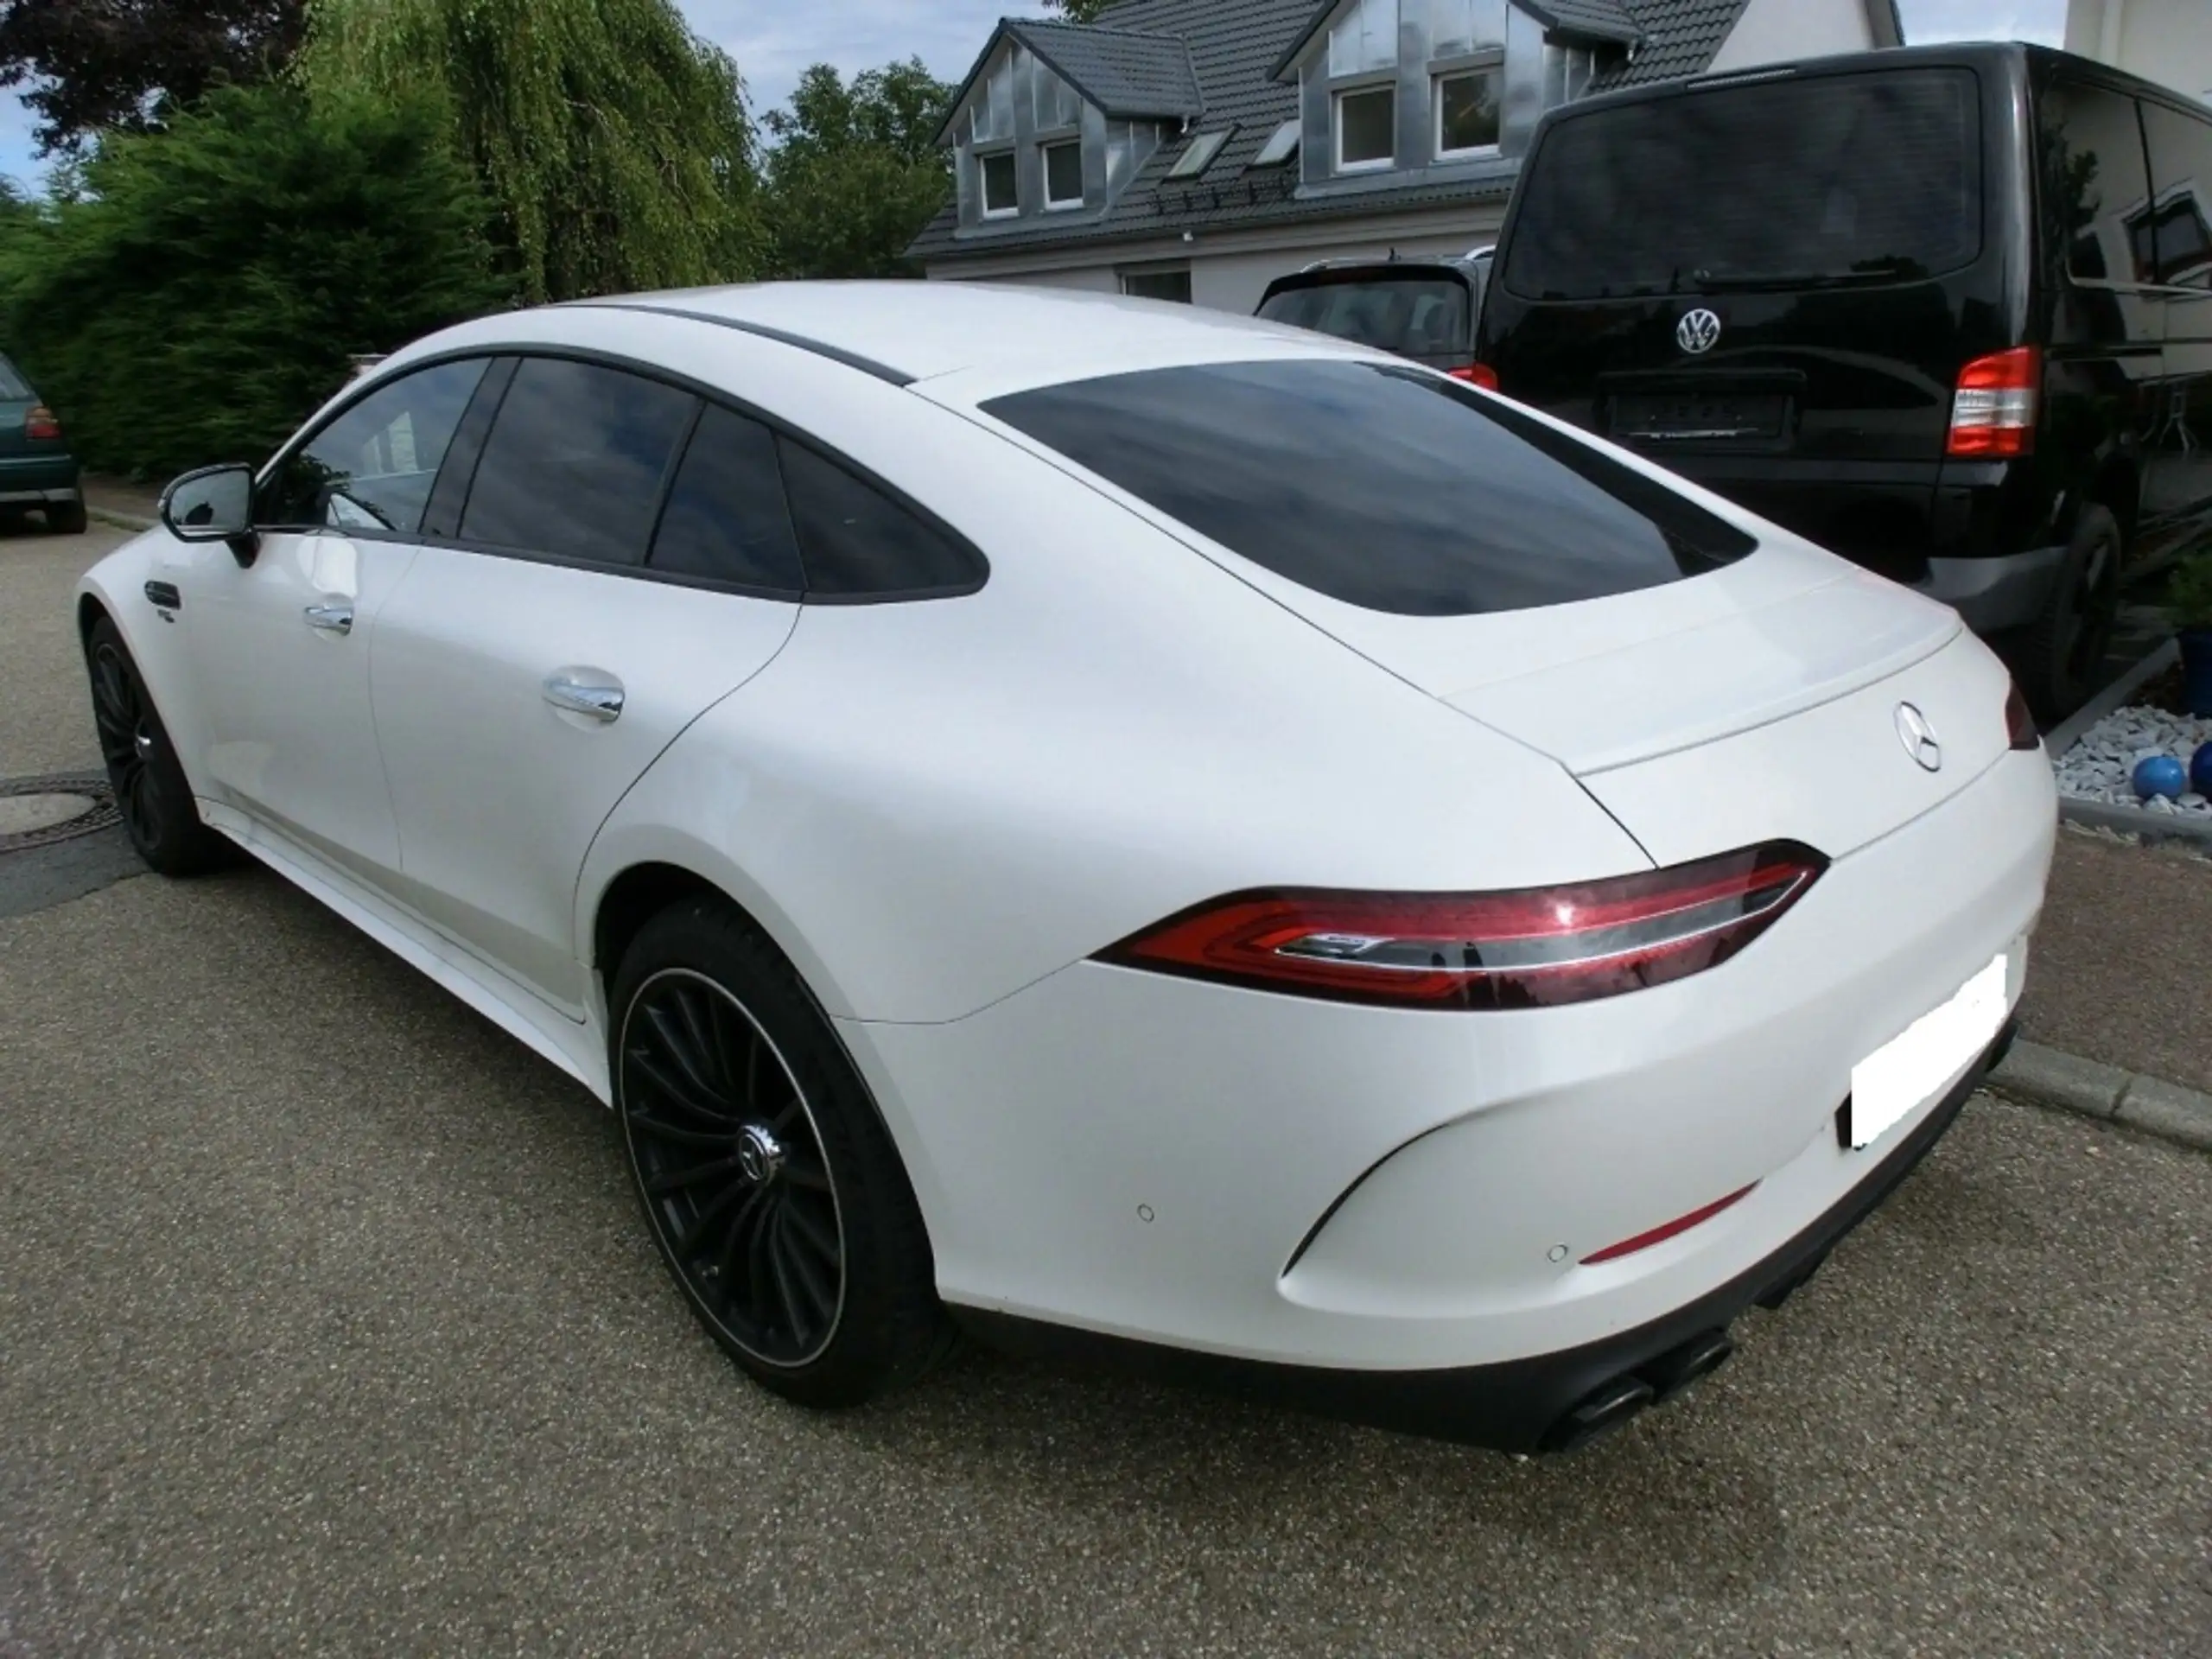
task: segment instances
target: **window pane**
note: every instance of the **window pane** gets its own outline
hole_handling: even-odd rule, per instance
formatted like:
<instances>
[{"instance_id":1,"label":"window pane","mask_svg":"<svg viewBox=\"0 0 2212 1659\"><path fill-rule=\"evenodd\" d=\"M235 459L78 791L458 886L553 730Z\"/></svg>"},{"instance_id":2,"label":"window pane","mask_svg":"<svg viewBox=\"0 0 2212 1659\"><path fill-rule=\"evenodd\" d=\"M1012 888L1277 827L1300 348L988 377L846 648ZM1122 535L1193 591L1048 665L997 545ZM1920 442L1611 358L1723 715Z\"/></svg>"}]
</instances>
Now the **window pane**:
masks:
<instances>
[{"instance_id":1,"label":"window pane","mask_svg":"<svg viewBox=\"0 0 2212 1659\"><path fill-rule=\"evenodd\" d=\"M1287 162L1300 149L1302 124L1297 118L1280 124L1249 165L1255 168L1281 165Z\"/></svg>"},{"instance_id":2,"label":"window pane","mask_svg":"<svg viewBox=\"0 0 2212 1659\"><path fill-rule=\"evenodd\" d=\"M1499 141L1499 76L1494 72L1446 77L1438 82L1440 135L1439 151L1444 153L1496 146Z\"/></svg>"},{"instance_id":3,"label":"window pane","mask_svg":"<svg viewBox=\"0 0 2212 1659\"><path fill-rule=\"evenodd\" d=\"M469 492L461 528L461 538L608 564L636 565L643 560L667 466L697 399L673 387L601 365L547 358L523 361L501 405Z\"/></svg>"},{"instance_id":4,"label":"window pane","mask_svg":"<svg viewBox=\"0 0 2212 1659\"><path fill-rule=\"evenodd\" d=\"M1755 541L1666 487L1524 415L1421 369L1306 360L1185 367L1115 376L995 398L985 410L1244 557L1330 597L1383 612L1432 615L1511 611L1600 597L1671 582L1744 556Z\"/></svg>"},{"instance_id":5,"label":"window pane","mask_svg":"<svg viewBox=\"0 0 2212 1659\"><path fill-rule=\"evenodd\" d=\"M985 573L969 550L941 530L813 450L780 436L777 442L810 595L841 596L912 594L973 587Z\"/></svg>"},{"instance_id":6,"label":"window pane","mask_svg":"<svg viewBox=\"0 0 2212 1659\"><path fill-rule=\"evenodd\" d=\"M1397 60L1398 0L1358 0L1330 32L1328 71L1333 77L1394 66Z\"/></svg>"},{"instance_id":7,"label":"window pane","mask_svg":"<svg viewBox=\"0 0 2212 1659\"><path fill-rule=\"evenodd\" d=\"M987 213L1014 212L1019 207L1015 161L1012 152L1000 152L980 158L984 210Z\"/></svg>"},{"instance_id":8,"label":"window pane","mask_svg":"<svg viewBox=\"0 0 2212 1659\"><path fill-rule=\"evenodd\" d=\"M2149 143L2157 207L2157 246L2161 283L2197 289L2212 288L2212 123L2177 113L2163 105L2145 102L2143 108Z\"/></svg>"},{"instance_id":9,"label":"window pane","mask_svg":"<svg viewBox=\"0 0 2212 1659\"><path fill-rule=\"evenodd\" d=\"M378 389L340 415L288 460L265 491L256 517L268 527L335 526L358 530L383 529L410 535L418 529L448 446L488 365L480 359L440 365L406 375Z\"/></svg>"},{"instance_id":10,"label":"window pane","mask_svg":"<svg viewBox=\"0 0 2212 1659\"><path fill-rule=\"evenodd\" d=\"M1341 95L1338 99L1339 165L1351 166L1393 160L1395 153L1395 90L1386 87L1376 90Z\"/></svg>"},{"instance_id":11,"label":"window pane","mask_svg":"<svg viewBox=\"0 0 2212 1659\"><path fill-rule=\"evenodd\" d=\"M805 587L772 432L760 423L717 406L709 406L701 417L677 474L653 543L650 568L797 595Z\"/></svg>"},{"instance_id":12,"label":"window pane","mask_svg":"<svg viewBox=\"0 0 2212 1659\"><path fill-rule=\"evenodd\" d=\"M29 399L34 395L27 382L23 380L12 364L3 358L0 358L0 397L17 400Z\"/></svg>"},{"instance_id":13,"label":"window pane","mask_svg":"<svg viewBox=\"0 0 2212 1659\"><path fill-rule=\"evenodd\" d=\"M1054 204L1078 203L1083 200L1082 149L1080 143L1067 143L1047 146L1045 150L1047 193L1048 200Z\"/></svg>"},{"instance_id":14,"label":"window pane","mask_svg":"<svg viewBox=\"0 0 2212 1659\"><path fill-rule=\"evenodd\" d=\"M1122 292L1129 296L1189 304L1192 300L1191 275L1187 270L1179 271L1126 274L1121 278Z\"/></svg>"},{"instance_id":15,"label":"window pane","mask_svg":"<svg viewBox=\"0 0 2212 1659\"><path fill-rule=\"evenodd\" d=\"M2103 88L2059 80L2045 89L2040 101L2038 137L2043 150L2043 207L2047 242L2068 249L2069 269L2076 278L2129 283L2155 281L2155 234L2144 206L2151 192L2135 100Z\"/></svg>"},{"instance_id":16,"label":"window pane","mask_svg":"<svg viewBox=\"0 0 2212 1659\"><path fill-rule=\"evenodd\" d=\"M1765 282L1807 285L1944 273L1970 263L1980 251L1981 201L1978 85L1971 72L1916 68L1717 90L1562 119L1524 170L1505 283L1529 297L1582 298Z\"/></svg>"}]
</instances>

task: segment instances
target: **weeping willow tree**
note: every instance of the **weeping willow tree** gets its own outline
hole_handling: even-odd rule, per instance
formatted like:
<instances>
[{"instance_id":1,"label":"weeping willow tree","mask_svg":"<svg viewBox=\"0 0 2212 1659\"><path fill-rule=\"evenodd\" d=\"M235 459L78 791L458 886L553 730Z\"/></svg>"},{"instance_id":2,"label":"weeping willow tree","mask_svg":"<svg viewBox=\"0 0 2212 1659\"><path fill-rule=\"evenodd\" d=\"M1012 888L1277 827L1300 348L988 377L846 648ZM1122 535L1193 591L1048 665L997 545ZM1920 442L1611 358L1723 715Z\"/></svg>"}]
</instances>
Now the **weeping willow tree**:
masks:
<instances>
[{"instance_id":1,"label":"weeping willow tree","mask_svg":"<svg viewBox=\"0 0 2212 1659\"><path fill-rule=\"evenodd\" d=\"M726 54L691 34L669 0L315 0L298 71L311 86L360 88L388 98L419 92L428 82L443 99L460 152L473 164L499 217L496 232L521 295L531 302L746 279L756 272L766 251L754 191L753 137L736 67Z\"/></svg>"}]
</instances>

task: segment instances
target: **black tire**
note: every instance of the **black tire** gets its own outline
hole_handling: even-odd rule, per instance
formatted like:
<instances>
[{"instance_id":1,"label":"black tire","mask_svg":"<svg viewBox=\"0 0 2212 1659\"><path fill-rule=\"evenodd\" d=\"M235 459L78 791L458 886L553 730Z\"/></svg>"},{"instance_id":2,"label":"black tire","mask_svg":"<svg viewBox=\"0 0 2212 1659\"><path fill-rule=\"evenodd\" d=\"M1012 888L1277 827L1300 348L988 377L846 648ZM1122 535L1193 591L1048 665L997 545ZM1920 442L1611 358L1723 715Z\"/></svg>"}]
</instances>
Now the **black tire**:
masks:
<instances>
[{"instance_id":1,"label":"black tire","mask_svg":"<svg viewBox=\"0 0 2212 1659\"><path fill-rule=\"evenodd\" d=\"M70 535L85 533L88 525L87 512L84 502L79 501L48 505L43 511L48 529L53 533Z\"/></svg>"},{"instance_id":2,"label":"black tire","mask_svg":"<svg viewBox=\"0 0 2212 1659\"><path fill-rule=\"evenodd\" d=\"M197 874L226 866L236 858L232 843L201 822L193 794L148 690L113 620L104 616L96 620L86 644L96 726L108 775L128 836L144 861L156 872L175 878Z\"/></svg>"},{"instance_id":3,"label":"black tire","mask_svg":"<svg viewBox=\"0 0 2212 1659\"><path fill-rule=\"evenodd\" d=\"M2094 505L2082 510L2072 541L2056 572L2042 614L2020 634L2012 653L2019 681L2038 719L2050 725L2078 710L2096 689L2095 674L2107 650L2118 611L2124 546L2119 526L2110 512Z\"/></svg>"},{"instance_id":4,"label":"black tire","mask_svg":"<svg viewBox=\"0 0 2212 1659\"><path fill-rule=\"evenodd\" d=\"M864 1084L826 1019L781 953L730 906L706 897L682 901L649 921L621 959L609 1001L612 1092L639 1198L663 1259L709 1334L758 1382L797 1403L824 1409L857 1405L916 1381L950 1350L952 1329L936 1295L931 1246L906 1173Z\"/></svg>"}]
</instances>

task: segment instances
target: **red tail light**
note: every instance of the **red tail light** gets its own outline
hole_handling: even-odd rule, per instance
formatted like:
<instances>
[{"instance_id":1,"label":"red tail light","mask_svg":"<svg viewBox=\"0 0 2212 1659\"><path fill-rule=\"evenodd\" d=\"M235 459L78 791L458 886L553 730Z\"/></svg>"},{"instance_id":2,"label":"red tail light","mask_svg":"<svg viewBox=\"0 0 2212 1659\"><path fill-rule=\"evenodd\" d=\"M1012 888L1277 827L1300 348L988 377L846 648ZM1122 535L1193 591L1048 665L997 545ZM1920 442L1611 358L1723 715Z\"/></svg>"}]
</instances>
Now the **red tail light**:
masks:
<instances>
[{"instance_id":1,"label":"red tail light","mask_svg":"<svg viewBox=\"0 0 2212 1659\"><path fill-rule=\"evenodd\" d=\"M2024 346L1973 359L1959 372L1947 450L1951 457L1986 459L2024 456L2032 452L2042 377L2041 354L2037 347Z\"/></svg>"},{"instance_id":2,"label":"red tail light","mask_svg":"<svg viewBox=\"0 0 2212 1659\"><path fill-rule=\"evenodd\" d=\"M2041 747L2041 736L2024 696L2016 683L2009 690L2005 708L2009 747L2015 750L2036 750Z\"/></svg>"},{"instance_id":3,"label":"red tail light","mask_svg":"<svg viewBox=\"0 0 2212 1659\"><path fill-rule=\"evenodd\" d=\"M1726 1197L1654 1229L1605 1248L1582 1258L1580 1265L1592 1265L1619 1258L1654 1246L1686 1231L1731 1207L1749 1194L1758 1185L1756 1182Z\"/></svg>"},{"instance_id":4,"label":"red tail light","mask_svg":"<svg viewBox=\"0 0 2212 1659\"><path fill-rule=\"evenodd\" d=\"M1662 870L1583 884L1493 893L1396 893L1299 889L1244 892L1198 906L1109 948L1097 959L1118 965L1337 1001L1433 1009L1501 1009L1557 1005L1611 996L1685 977L1729 959L1773 924L1827 868L1825 857L1800 844L1780 842Z\"/></svg>"},{"instance_id":5,"label":"red tail light","mask_svg":"<svg viewBox=\"0 0 2212 1659\"><path fill-rule=\"evenodd\" d=\"M25 417L24 435L29 440L59 440L62 435L60 425L51 410L41 405L30 410Z\"/></svg>"},{"instance_id":6,"label":"red tail light","mask_svg":"<svg viewBox=\"0 0 2212 1659\"><path fill-rule=\"evenodd\" d=\"M1446 371L1450 377L1491 391L1499 391L1499 383L1495 370L1486 365L1478 364Z\"/></svg>"}]
</instances>

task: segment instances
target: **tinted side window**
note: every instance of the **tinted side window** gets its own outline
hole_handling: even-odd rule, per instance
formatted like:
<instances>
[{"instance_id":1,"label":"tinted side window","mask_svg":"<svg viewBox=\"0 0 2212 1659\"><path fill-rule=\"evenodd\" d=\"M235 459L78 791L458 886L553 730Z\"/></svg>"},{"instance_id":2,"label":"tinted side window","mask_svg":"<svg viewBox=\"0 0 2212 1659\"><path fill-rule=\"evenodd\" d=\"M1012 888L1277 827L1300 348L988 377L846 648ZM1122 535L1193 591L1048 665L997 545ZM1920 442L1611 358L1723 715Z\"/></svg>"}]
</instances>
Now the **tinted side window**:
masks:
<instances>
[{"instance_id":1,"label":"tinted side window","mask_svg":"<svg viewBox=\"0 0 2212 1659\"><path fill-rule=\"evenodd\" d=\"M2046 88L2040 103L2039 128L2046 245L2066 250L2067 270L2079 280L2133 285L2155 281L2155 240L2149 210L2149 184L2137 106L2133 98L2088 83L2059 80Z\"/></svg>"},{"instance_id":2,"label":"tinted side window","mask_svg":"<svg viewBox=\"0 0 2212 1659\"><path fill-rule=\"evenodd\" d=\"M1506 406L1413 367L1305 360L1197 366L1128 373L1015 394L984 404L986 410L1254 563L1328 596L1376 610L1424 616L1510 611L1615 594L1675 581L1743 556L1757 544L1752 537L1658 483Z\"/></svg>"},{"instance_id":3,"label":"tinted side window","mask_svg":"<svg viewBox=\"0 0 2212 1659\"><path fill-rule=\"evenodd\" d=\"M810 595L842 597L970 589L981 582L987 572L967 546L906 506L804 445L779 437L779 449Z\"/></svg>"},{"instance_id":4,"label":"tinted side window","mask_svg":"<svg viewBox=\"0 0 2212 1659\"><path fill-rule=\"evenodd\" d=\"M330 527L416 533L453 435L488 365L486 359L439 364L398 378L344 410L289 456L264 487L256 518L264 526L278 528Z\"/></svg>"},{"instance_id":5,"label":"tinted side window","mask_svg":"<svg viewBox=\"0 0 2212 1659\"><path fill-rule=\"evenodd\" d=\"M2142 105L2155 188L2153 212L2160 281L2167 285L2212 289L2212 121L2200 120L2154 103Z\"/></svg>"},{"instance_id":6,"label":"tinted side window","mask_svg":"<svg viewBox=\"0 0 2212 1659\"><path fill-rule=\"evenodd\" d=\"M697 424L676 477L653 544L649 563L652 569L797 594L805 586L779 467L775 436L766 426L718 406L709 406Z\"/></svg>"},{"instance_id":7,"label":"tinted side window","mask_svg":"<svg viewBox=\"0 0 2212 1659\"><path fill-rule=\"evenodd\" d=\"M1262 304L1260 315L1268 321L1300 327L1357 343L1419 358L1463 354L1469 339L1470 303L1466 287L1451 277L1382 277L1370 280L1328 282L1283 290Z\"/></svg>"},{"instance_id":8,"label":"tinted side window","mask_svg":"<svg viewBox=\"0 0 2212 1659\"><path fill-rule=\"evenodd\" d=\"M461 538L601 563L635 565L643 563L668 467L698 400L687 392L612 367L554 359L527 359L518 368L485 446L461 521Z\"/></svg>"}]
</instances>

